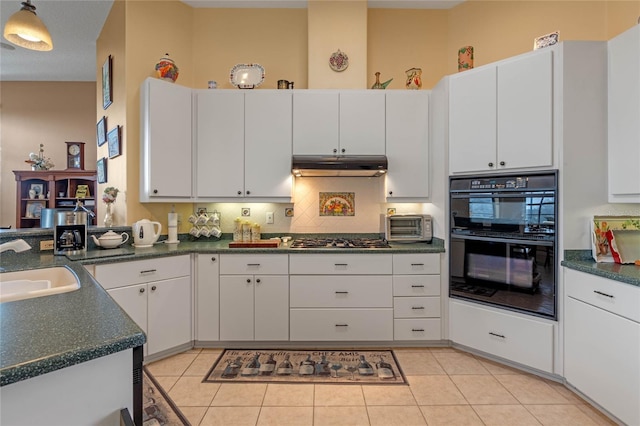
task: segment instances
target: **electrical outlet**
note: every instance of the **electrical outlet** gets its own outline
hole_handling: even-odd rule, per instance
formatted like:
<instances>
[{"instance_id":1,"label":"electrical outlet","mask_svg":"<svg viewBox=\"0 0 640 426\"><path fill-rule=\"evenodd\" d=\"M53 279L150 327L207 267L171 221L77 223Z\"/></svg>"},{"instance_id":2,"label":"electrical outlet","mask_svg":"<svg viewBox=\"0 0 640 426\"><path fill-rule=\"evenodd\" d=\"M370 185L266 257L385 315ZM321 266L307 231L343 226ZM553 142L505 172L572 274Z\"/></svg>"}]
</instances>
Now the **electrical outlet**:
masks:
<instances>
[{"instance_id":1,"label":"electrical outlet","mask_svg":"<svg viewBox=\"0 0 640 426\"><path fill-rule=\"evenodd\" d=\"M47 240L45 241L40 241L40 250L42 251L49 250L53 250L54 248L54 241L52 240Z\"/></svg>"},{"instance_id":2,"label":"electrical outlet","mask_svg":"<svg viewBox=\"0 0 640 426\"><path fill-rule=\"evenodd\" d=\"M197 213L197 215L203 214L207 214L207 208L205 207L197 207L196 211Z\"/></svg>"},{"instance_id":3,"label":"electrical outlet","mask_svg":"<svg viewBox=\"0 0 640 426\"><path fill-rule=\"evenodd\" d=\"M244 217L249 217L250 215L250 208L242 208L241 211L241 216Z\"/></svg>"},{"instance_id":4,"label":"electrical outlet","mask_svg":"<svg viewBox=\"0 0 640 426\"><path fill-rule=\"evenodd\" d=\"M274 224L274 213L272 212L266 212L266 224Z\"/></svg>"}]
</instances>

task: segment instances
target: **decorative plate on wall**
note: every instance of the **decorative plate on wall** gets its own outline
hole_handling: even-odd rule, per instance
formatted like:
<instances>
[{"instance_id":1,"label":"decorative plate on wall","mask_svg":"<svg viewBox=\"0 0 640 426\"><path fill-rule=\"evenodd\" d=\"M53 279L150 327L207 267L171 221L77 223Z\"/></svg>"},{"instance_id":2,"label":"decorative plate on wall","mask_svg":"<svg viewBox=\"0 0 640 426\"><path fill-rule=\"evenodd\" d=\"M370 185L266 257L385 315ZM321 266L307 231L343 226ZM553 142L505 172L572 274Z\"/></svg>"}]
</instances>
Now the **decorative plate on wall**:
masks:
<instances>
[{"instance_id":1,"label":"decorative plate on wall","mask_svg":"<svg viewBox=\"0 0 640 426\"><path fill-rule=\"evenodd\" d=\"M329 60L329 64L332 70L339 72L344 71L349 65L349 60L347 55L343 52L338 49L338 51L334 52L331 56Z\"/></svg>"},{"instance_id":2,"label":"decorative plate on wall","mask_svg":"<svg viewBox=\"0 0 640 426\"><path fill-rule=\"evenodd\" d=\"M265 70L260 64L236 64L230 71L230 81L232 85L241 89L252 89L261 85L265 77Z\"/></svg>"}]
</instances>

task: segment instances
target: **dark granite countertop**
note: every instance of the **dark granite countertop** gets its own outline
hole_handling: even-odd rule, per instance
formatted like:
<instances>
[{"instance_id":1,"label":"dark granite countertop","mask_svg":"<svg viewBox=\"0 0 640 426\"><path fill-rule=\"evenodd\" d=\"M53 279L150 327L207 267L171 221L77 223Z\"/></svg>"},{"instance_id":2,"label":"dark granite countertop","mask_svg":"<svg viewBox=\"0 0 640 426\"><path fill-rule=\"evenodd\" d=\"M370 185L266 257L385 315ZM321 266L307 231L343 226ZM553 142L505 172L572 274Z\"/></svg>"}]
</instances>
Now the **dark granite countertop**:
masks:
<instances>
[{"instance_id":1,"label":"dark granite countertop","mask_svg":"<svg viewBox=\"0 0 640 426\"><path fill-rule=\"evenodd\" d=\"M184 238L179 244L158 243L149 248L135 248L129 244L109 250L92 247L86 252L79 255L55 256L50 252L40 252L36 249L21 253L6 252L2 254L1 265L7 272L56 266L68 266L78 277L82 288L72 292L25 300L2 303L0 310L0 387L113 353L141 345L146 342L146 337L142 331L111 298L81 265L88 264L99 264L194 253L371 253L444 253L444 243L442 239L434 238L432 243L393 243L389 249L293 249L285 245L275 248L229 248L230 239L191 241ZM43 230L39 232L12 233L3 237L23 238L36 248L39 239L48 239L51 233Z\"/></svg>"},{"instance_id":2,"label":"dark granite countertop","mask_svg":"<svg viewBox=\"0 0 640 426\"><path fill-rule=\"evenodd\" d=\"M564 254L564 259L561 263L562 266L572 269L596 275L613 280L633 285L640 287L640 266L632 264L602 263L597 263L593 258L590 250L566 250Z\"/></svg>"}]
</instances>

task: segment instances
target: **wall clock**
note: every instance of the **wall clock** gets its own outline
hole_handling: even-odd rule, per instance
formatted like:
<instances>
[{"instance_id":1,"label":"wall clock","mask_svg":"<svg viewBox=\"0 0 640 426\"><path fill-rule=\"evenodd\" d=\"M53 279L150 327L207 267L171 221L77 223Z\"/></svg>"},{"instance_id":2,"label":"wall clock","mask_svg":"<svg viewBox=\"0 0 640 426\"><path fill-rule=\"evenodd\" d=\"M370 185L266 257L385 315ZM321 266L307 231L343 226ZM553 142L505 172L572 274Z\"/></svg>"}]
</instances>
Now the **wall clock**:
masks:
<instances>
[{"instance_id":1,"label":"wall clock","mask_svg":"<svg viewBox=\"0 0 640 426\"><path fill-rule=\"evenodd\" d=\"M67 169L73 169L84 170L84 142L66 142L67 148Z\"/></svg>"}]
</instances>

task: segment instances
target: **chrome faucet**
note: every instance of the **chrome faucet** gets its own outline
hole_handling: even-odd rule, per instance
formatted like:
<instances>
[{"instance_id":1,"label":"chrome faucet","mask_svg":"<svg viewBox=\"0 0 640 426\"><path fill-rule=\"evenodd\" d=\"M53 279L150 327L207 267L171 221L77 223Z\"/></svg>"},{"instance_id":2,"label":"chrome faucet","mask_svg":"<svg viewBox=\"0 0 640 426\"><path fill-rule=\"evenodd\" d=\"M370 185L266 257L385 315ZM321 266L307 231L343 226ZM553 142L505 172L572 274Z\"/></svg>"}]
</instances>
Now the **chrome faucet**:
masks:
<instances>
[{"instance_id":1,"label":"chrome faucet","mask_svg":"<svg viewBox=\"0 0 640 426\"><path fill-rule=\"evenodd\" d=\"M17 253L29 250L32 248L27 242L22 239L17 239L1 244L0 245L0 253L7 251L12 250Z\"/></svg>"}]
</instances>

